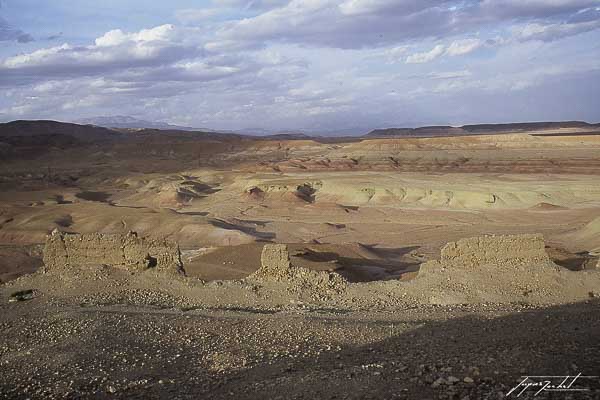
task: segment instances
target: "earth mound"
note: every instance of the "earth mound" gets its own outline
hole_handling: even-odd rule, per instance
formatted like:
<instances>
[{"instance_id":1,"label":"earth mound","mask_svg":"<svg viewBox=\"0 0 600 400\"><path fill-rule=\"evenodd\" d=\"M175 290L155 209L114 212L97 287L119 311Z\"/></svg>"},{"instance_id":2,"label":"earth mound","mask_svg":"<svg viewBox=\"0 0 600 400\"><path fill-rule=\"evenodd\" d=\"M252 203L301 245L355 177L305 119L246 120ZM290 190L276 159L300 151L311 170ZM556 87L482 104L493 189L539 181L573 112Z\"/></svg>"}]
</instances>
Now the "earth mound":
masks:
<instances>
[{"instance_id":1,"label":"earth mound","mask_svg":"<svg viewBox=\"0 0 600 400\"><path fill-rule=\"evenodd\" d=\"M46 269L56 269L69 266L104 265L119 267L123 267L131 270L140 271L151 269L163 272L184 273L183 265L180 256L180 250L177 244L171 241L148 238L141 238L134 232L130 232L124 235L116 234L68 234L55 230L47 236L43 254L43 260Z\"/></svg>"}]
</instances>

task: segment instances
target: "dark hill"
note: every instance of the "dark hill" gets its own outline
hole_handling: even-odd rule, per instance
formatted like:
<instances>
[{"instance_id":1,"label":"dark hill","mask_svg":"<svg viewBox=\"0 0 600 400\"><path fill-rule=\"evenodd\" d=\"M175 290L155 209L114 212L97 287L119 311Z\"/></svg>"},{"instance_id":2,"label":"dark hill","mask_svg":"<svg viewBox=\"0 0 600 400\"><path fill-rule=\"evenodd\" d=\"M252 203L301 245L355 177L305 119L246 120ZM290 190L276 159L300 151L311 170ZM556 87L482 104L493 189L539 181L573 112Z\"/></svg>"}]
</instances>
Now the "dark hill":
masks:
<instances>
[{"instance_id":1,"label":"dark hill","mask_svg":"<svg viewBox=\"0 0 600 400\"><path fill-rule=\"evenodd\" d=\"M532 131L549 129L572 128L591 128L598 127L598 124L590 124L586 122L578 121L565 121L563 122L542 122L520 123L492 124L488 124L466 125L461 128L468 132L485 132L490 131L494 132L501 131Z\"/></svg>"},{"instance_id":2,"label":"dark hill","mask_svg":"<svg viewBox=\"0 0 600 400\"><path fill-rule=\"evenodd\" d=\"M82 125L45 120L32 121L18 120L11 122L0 124L0 138L7 138L12 137L11 141L16 141L15 137L38 137L42 136L63 137L70 137L82 142L96 142L122 138L123 134L114 130L90 125Z\"/></svg>"}]
</instances>

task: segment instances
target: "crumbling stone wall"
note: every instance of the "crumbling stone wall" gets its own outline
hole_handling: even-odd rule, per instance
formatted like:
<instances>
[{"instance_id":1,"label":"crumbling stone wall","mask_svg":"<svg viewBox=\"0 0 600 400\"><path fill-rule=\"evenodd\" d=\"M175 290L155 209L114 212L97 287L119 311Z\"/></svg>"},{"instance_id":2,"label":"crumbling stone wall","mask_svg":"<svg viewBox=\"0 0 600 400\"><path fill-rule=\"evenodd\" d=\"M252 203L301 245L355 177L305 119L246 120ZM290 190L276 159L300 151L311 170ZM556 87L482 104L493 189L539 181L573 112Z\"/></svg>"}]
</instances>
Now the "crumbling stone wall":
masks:
<instances>
[{"instance_id":1,"label":"crumbling stone wall","mask_svg":"<svg viewBox=\"0 0 600 400\"><path fill-rule=\"evenodd\" d=\"M123 267L140 271L152 268L161 271L183 273L183 267L180 256L180 251L177 244L171 241L148 238L141 238L133 231L125 235L115 234L73 234L63 233L56 230L47 236L43 256L44 265L48 268L71 266L103 265Z\"/></svg>"},{"instance_id":2,"label":"crumbling stone wall","mask_svg":"<svg viewBox=\"0 0 600 400\"><path fill-rule=\"evenodd\" d=\"M451 242L444 246L441 251L441 263L461 266L465 268L481 266L482 265L527 264L535 265L550 262L549 257L545 250L545 244L542 234L522 234L520 235L497 235L485 236L462 239L456 242Z\"/></svg>"}]
</instances>

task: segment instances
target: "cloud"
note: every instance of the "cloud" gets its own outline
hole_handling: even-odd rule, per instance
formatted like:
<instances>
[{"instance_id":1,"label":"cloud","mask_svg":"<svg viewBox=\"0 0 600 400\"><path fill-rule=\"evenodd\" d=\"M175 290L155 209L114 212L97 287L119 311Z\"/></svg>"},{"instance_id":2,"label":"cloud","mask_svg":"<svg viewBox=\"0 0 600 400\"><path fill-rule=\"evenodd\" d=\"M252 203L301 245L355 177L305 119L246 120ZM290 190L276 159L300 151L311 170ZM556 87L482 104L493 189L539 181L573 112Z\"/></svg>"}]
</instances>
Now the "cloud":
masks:
<instances>
[{"instance_id":1,"label":"cloud","mask_svg":"<svg viewBox=\"0 0 600 400\"><path fill-rule=\"evenodd\" d=\"M107 47L116 46L128 43L134 43L137 45L143 46L148 43L150 48L158 44L159 46L165 44L173 43L182 37L179 30L174 25L166 24L150 29L144 29L138 32L130 33L125 33L119 29L109 31L95 40L96 47Z\"/></svg>"},{"instance_id":2,"label":"cloud","mask_svg":"<svg viewBox=\"0 0 600 400\"><path fill-rule=\"evenodd\" d=\"M443 56L460 56L468 54L480 48L483 44L482 40L475 38L467 38L453 41L448 45L439 44L432 48L430 51L417 53L410 55L406 58L406 63L409 64L425 63L433 61Z\"/></svg>"},{"instance_id":3,"label":"cloud","mask_svg":"<svg viewBox=\"0 0 600 400\"><path fill-rule=\"evenodd\" d=\"M582 9L571 15L565 22L570 23L577 23L595 21L600 20L600 2L597 7Z\"/></svg>"},{"instance_id":4,"label":"cloud","mask_svg":"<svg viewBox=\"0 0 600 400\"><path fill-rule=\"evenodd\" d=\"M445 53L450 56L458 56L467 54L472 52L481 47L482 43L480 39L464 39L460 40L457 40L451 43Z\"/></svg>"},{"instance_id":5,"label":"cloud","mask_svg":"<svg viewBox=\"0 0 600 400\"><path fill-rule=\"evenodd\" d=\"M513 35L517 40L522 41L537 40L547 42L555 41L567 37L595 30L600 28L600 20L577 23L566 23L548 24L532 23L513 28Z\"/></svg>"},{"instance_id":6,"label":"cloud","mask_svg":"<svg viewBox=\"0 0 600 400\"><path fill-rule=\"evenodd\" d=\"M437 39L467 34L483 27L489 28L516 21L523 22L527 21L536 22L549 18L558 19L581 18L596 18L590 15L582 16L586 10L595 10L599 0L483 0L479 1L435 0L293 0L288 3L253 16L224 24L218 31L217 39L263 43L270 41L296 43L308 45L347 48L379 47L422 39ZM596 11L587 11L592 15Z\"/></svg>"},{"instance_id":7,"label":"cloud","mask_svg":"<svg viewBox=\"0 0 600 400\"><path fill-rule=\"evenodd\" d=\"M41 49L28 53L6 58L0 62L0 85L4 80L27 79L40 80L55 77L89 76L101 74L108 74L131 68L140 68L159 67L172 64L180 60L201 56L204 51L190 40L184 38L182 30L171 25L163 25L150 29L146 29L132 33L126 33L118 29L110 31L94 40L94 44L86 46L75 46L68 44Z\"/></svg>"},{"instance_id":8,"label":"cloud","mask_svg":"<svg viewBox=\"0 0 600 400\"><path fill-rule=\"evenodd\" d=\"M434 48L427 52L413 54L407 57L406 62L407 64L420 63L425 63L430 62L434 60L444 54L445 50L445 46L440 44L435 46Z\"/></svg>"},{"instance_id":9,"label":"cloud","mask_svg":"<svg viewBox=\"0 0 600 400\"><path fill-rule=\"evenodd\" d=\"M0 17L0 41L15 41L19 43L26 43L34 41L34 38L30 34L23 32L23 31L12 26L4 18Z\"/></svg>"},{"instance_id":10,"label":"cloud","mask_svg":"<svg viewBox=\"0 0 600 400\"><path fill-rule=\"evenodd\" d=\"M51 35L46 37L46 40L51 41L59 39L63 36L63 32L59 32L55 34L53 34Z\"/></svg>"},{"instance_id":11,"label":"cloud","mask_svg":"<svg viewBox=\"0 0 600 400\"><path fill-rule=\"evenodd\" d=\"M221 7L234 8L240 8L248 10L267 10L287 5L291 0L213 0L213 3L217 6Z\"/></svg>"},{"instance_id":12,"label":"cloud","mask_svg":"<svg viewBox=\"0 0 600 400\"><path fill-rule=\"evenodd\" d=\"M367 46L380 46L401 41L443 34L462 25L455 10L435 5L445 2L407 0L400 2L385 1L367 2L352 1L341 3L334 0L313 0L309 1L293 0L283 7L273 9L256 16L224 24L218 32L217 38L241 41L277 41L343 48L363 48Z\"/></svg>"},{"instance_id":13,"label":"cloud","mask_svg":"<svg viewBox=\"0 0 600 400\"><path fill-rule=\"evenodd\" d=\"M186 125L230 129L257 126L279 129L330 129L384 125L470 122L468 118L499 119L500 107L488 106L527 98L533 116L556 116L536 104L566 104L561 99L543 93L554 82L573 82L572 93L582 93L568 109L586 110L576 118L600 119L597 96L600 65L598 50L600 11L585 1L431 0L317 0L265 1L215 0L206 7L166 12L165 23L176 15L184 26L167 24L140 30L123 27L82 40L70 41L69 33L52 45L40 41L24 54L9 50L3 54L18 54L0 60L0 118L34 118L79 119L88 116L126 114L149 120L162 120ZM57 31L51 27L43 37Z\"/></svg>"},{"instance_id":14,"label":"cloud","mask_svg":"<svg viewBox=\"0 0 600 400\"><path fill-rule=\"evenodd\" d=\"M401 13L406 14L419 11L432 6L442 5L446 3L450 1L413 0L403 0L399 1L395 0L345 0L338 6L342 14L350 16L372 14L381 14L387 12Z\"/></svg>"},{"instance_id":15,"label":"cloud","mask_svg":"<svg viewBox=\"0 0 600 400\"><path fill-rule=\"evenodd\" d=\"M388 60L386 62L390 64L401 62L403 62L405 58L405 54L409 51L409 46L405 45L401 46L396 46L389 48L385 49L379 57L382 56Z\"/></svg>"},{"instance_id":16,"label":"cloud","mask_svg":"<svg viewBox=\"0 0 600 400\"><path fill-rule=\"evenodd\" d=\"M586 8L598 6L598 0L483 0L480 5L482 13L495 18L543 18L574 13Z\"/></svg>"},{"instance_id":17,"label":"cloud","mask_svg":"<svg viewBox=\"0 0 600 400\"><path fill-rule=\"evenodd\" d=\"M302 78L307 65L305 61L279 52L274 49L253 49L249 51L223 52L218 49L204 50L202 33L194 29L184 29L169 25L129 32L119 29L109 31L93 40L91 44L82 46L67 44L45 48L0 60L0 87L10 89L11 97L0 96L0 113L3 118L30 116L55 119L70 115L114 114L114 110L129 110L131 114L140 115L160 108L161 117L170 118L174 115L187 118L198 113L193 108L201 109L227 122L233 113L245 118L249 110L225 104L227 99L255 104L270 100L269 94L283 94L298 79ZM217 107L234 110L222 117ZM148 115L148 119L156 119L157 115ZM185 109L187 117L179 115Z\"/></svg>"}]
</instances>

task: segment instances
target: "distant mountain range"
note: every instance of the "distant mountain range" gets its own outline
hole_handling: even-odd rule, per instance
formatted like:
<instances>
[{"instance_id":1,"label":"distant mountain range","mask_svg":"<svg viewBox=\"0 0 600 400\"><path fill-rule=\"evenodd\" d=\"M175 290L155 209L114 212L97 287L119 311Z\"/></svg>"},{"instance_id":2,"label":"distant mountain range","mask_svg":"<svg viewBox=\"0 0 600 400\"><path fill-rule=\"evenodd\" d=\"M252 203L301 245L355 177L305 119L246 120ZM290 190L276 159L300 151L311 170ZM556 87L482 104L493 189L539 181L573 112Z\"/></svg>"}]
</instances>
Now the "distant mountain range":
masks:
<instances>
[{"instance_id":1,"label":"distant mountain range","mask_svg":"<svg viewBox=\"0 0 600 400\"><path fill-rule=\"evenodd\" d=\"M100 117L86 118L75 121L77 124L92 125L109 128L138 129L153 129L176 130L181 130L192 131L196 130L203 131L213 131L202 128L196 129L191 127L175 125L158 121L150 121L139 119L129 116L98 116Z\"/></svg>"},{"instance_id":2,"label":"distant mountain range","mask_svg":"<svg viewBox=\"0 0 600 400\"><path fill-rule=\"evenodd\" d=\"M549 131L563 129L575 129L579 131L584 131L588 130L595 131L600 129L600 124L592 124L580 121L565 121L563 122L542 122L520 123L488 124L466 125L460 127L446 126L427 126L415 128L395 128L377 129L370 132L365 136L371 138L394 137L421 137L454 136L492 134L527 132L536 132Z\"/></svg>"},{"instance_id":3,"label":"distant mountain range","mask_svg":"<svg viewBox=\"0 0 600 400\"><path fill-rule=\"evenodd\" d=\"M92 125L101 127L121 129L155 129L166 130L195 131L255 136L270 137L274 136L292 138L303 138L313 136L357 136L362 130L358 128L349 129L303 130L269 129L260 127L253 127L233 130L213 129L204 127L196 128L198 127L181 126L159 121L150 121L128 116L101 116L76 120L74 123L88 125Z\"/></svg>"},{"instance_id":4,"label":"distant mountain range","mask_svg":"<svg viewBox=\"0 0 600 400\"><path fill-rule=\"evenodd\" d=\"M342 136L314 135L302 132L278 132L258 131L254 129L234 132L230 131L218 131L207 129L195 129L164 124L162 128L146 128L138 126L137 120L126 117L120 127L104 127L93 124L85 125L44 120L36 121L22 120L5 123L0 123L0 142L17 145L48 143L97 142L149 138L166 138L186 140L208 139L215 140L234 140L245 139L268 140L296 140L311 139L322 141L359 140L363 138L416 137L435 137L514 133L526 132L533 135L600 135L600 125L577 121L493 124L466 125L461 127L443 126L430 126L415 128L391 128L374 130L363 136ZM131 128L130 123L136 126Z\"/></svg>"}]
</instances>

